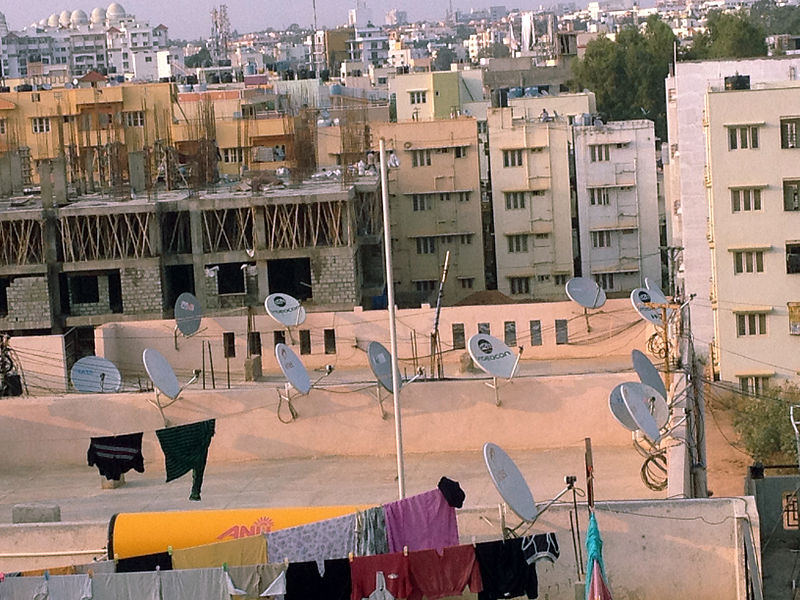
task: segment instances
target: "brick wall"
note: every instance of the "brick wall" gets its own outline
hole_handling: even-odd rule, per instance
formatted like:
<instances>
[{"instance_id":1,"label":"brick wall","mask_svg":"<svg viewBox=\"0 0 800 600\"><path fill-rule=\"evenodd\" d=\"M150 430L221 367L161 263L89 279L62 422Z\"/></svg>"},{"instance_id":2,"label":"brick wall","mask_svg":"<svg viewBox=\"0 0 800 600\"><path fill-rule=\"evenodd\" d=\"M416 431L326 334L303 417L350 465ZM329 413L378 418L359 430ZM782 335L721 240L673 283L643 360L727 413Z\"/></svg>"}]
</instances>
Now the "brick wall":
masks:
<instances>
[{"instance_id":1,"label":"brick wall","mask_svg":"<svg viewBox=\"0 0 800 600\"><path fill-rule=\"evenodd\" d=\"M103 315L111 312L109 297L109 284L107 275L97 275L98 285L98 302L92 303L78 303L73 300L73 295L72 286L69 286L69 294L70 316L82 316Z\"/></svg>"},{"instance_id":2,"label":"brick wall","mask_svg":"<svg viewBox=\"0 0 800 600\"><path fill-rule=\"evenodd\" d=\"M45 277L16 277L7 288L8 312L7 323L11 326L17 328L49 328L51 324L47 281Z\"/></svg>"},{"instance_id":3,"label":"brick wall","mask_svg":"<svg viewBox=\"0 0 800 600\"><path fill-rule=\"evenodd\" d=\"M316 304L338 304L343 303L355 305L360 303L359 292L356 280L357 269L355 262L355 255L352 248L343 248L342 250L321 255L312 259L312 273L313 299Z\"/></svg>"},{"instance_id":4,"label":"brick wall","mask_svg":"<svg viewBox=\"0 0 800 600\"><path fill-rule=\"evenodd\" d=\"M158 266L141 268L127 267L120 270L120 278L123 303L124 314L143 314L162 313L162 287L160 271Z\"/></svg>"}]
</instances>

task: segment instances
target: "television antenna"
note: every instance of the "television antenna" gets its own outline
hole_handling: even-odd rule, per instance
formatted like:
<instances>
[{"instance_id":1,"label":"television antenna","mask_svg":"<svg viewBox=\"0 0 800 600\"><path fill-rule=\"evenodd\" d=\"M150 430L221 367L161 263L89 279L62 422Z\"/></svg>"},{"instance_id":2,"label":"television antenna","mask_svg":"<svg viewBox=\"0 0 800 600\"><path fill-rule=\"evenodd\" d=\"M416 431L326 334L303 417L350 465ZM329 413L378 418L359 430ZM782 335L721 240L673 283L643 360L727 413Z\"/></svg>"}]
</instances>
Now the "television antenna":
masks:
<instances>
[{"instance_id":1,"label":"television antenna","mask_svg":"<svg viewBox=\"0 0 800 600\"><path fill-rule=\"evenodd\" d=\"M277 392L279 399L277 410L278 419L284 423L291 423L299 416L293 405L293 401L297 396L306 396L317 383L332 373L334 369L333 365L326 365L324 374L312 384L307 370L298 356L290 347L282 343L277 343L275 347L275 353L278 364L287 381L283 393L278 388ZM281 409L285 400L290 414L289 420L284 420L281 415ZM297 394L293 396L292 389L296 390Z\"/></svg>"},{"instance_id":2,"label":"television antenna","mask_svg":"<svg viewBox=\"0 0 800 600\"><path fill-rule=\"evenodd\" d=\"M176 324L173 333L175 350L179 350L178 337L180 332L186 339L196 334L199 330L202 318L202 307L199 300L192 294L188 292L185 292L180 294L176 300L174 307L174 312Z\"/></svg>"},{"instance_id":3,"label":"television antenna","mask_svg":"<svg viewBox=\"0 0 800 600\"><path fill-rule=\"evenodd\" d=\"M292 337L291 328L298 326L305 322L306 318L306 312L299 301L292 296L282 293L272 293L265 300L265 309L269 316L278 323L286 327L289 333L290 341L293 341Z\"/></svg>"},{"instance_id":4,"label":"television antenna","mask_svg":"<svg viewBox=\"0 0 800 600\"><path fill-rule=\"evenodd\" d=\"M85 393L118 393L121 387L121 376L119 370L110 360L97 356L86 356L75 362L70 372L70 377L73 386L77 391Z\"/></svg>"},{"instance_id":5,"label":"television antenna","mask_svg":"<svg viewBox=\"0 0 800 600\"><path fill-rule=\"evenodd\" d=\"M169 427L169 423L164 413L164 409L175 403L179 398L184 389L196 381L200 374L200 369L194 369L192 378L188 382L181 386L171 366L167 360L157 349L147 348L143 351L142 358L145 369L154 386L155 400L147 400L158 408L164 422L164 427ZM160 395L166 396L169 400L166 404L161 402Z\"/></svg>"},{"instance_id":6,"label":"television antenna","mask_svg":"<svg viewBox=\"0 0 800 600\"><path fill-rule=\"evenodd\" d=\"M383 408L382 388L391 394L393 393L392 358L388 350L380 343L376 341L371 341L367 348L367 355L370 368L375 376L377 381L377 397L382 419L386 419L388 415ZM403 382L402 377L398 369L396 373L396 379L399 384L399 390L405 385L409 384L418 379L424 371L421 366L414 377L407 382Z\"/></svg>"},{"instance_id":7,"label":"television antenna","mask_svg":"<svg viewBox=\"0 0 800 600\"><path fill-rule=\"evenodd\" d=\"M633 349L631 354L634 371L636 372L641 382L642 383L650 386L659 392L660 395L667 399L669 398L669 394L658 370L646 355L637 349Z\"/></svg>"},{"instance_id":8,"label":"television antenna","mask_svg":"<svg viewBox=\"0 0 800 600\"><path fill-rule=\"evenodd\" d=\"M587 328L587 332L591 332L591 328L589 320L589 309L599 309L605 304L607 297L605 292L595 280L583 277L575 277L566 282L565 288L566 293L572 301L583 307Z\"/></svg>"},{"instance_id":9,"label":"television antenna","mask_svg":"<svg viewBox=\"0 0 800 600\"><path fill-rule=\"evenodd\" d=\"M467 345L469 353L473 360L483 371L492 376L492 383L485 383L495 391L496 406L501 406L501 401L499 397L498 377L506 379L510 382L516 374L523 349L519 348L520 352L517 356L505 343L490 335L481 333L477 333L470 338Z\"/></svg>"}]
</instances>

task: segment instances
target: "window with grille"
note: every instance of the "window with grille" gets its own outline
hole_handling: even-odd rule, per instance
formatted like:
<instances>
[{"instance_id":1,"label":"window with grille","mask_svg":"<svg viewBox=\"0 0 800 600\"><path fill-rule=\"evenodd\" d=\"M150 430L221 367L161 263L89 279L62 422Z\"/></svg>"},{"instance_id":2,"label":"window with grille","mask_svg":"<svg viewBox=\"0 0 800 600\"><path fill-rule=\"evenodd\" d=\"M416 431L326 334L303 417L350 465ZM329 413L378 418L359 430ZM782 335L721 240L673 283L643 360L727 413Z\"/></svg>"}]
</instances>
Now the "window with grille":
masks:
<instances>
[{"instance_id":1,"label":"window with grille","mask_svg":"<svg viewBox=\"0 0 800 600\"><path fill-rule=\"evenodd\" d=\"M595 231L591 232L592 246L596 248L602 248L611 246L611 232L607 230L603 231Z\"/></svg>"},{"instance_id":2,"label":"window with grille","mask_svg":"<svg viewBox=\"0 0 800 600\"><path fill-rule=\"evenodd\" d=\"M427 91L413 91L409 92L410 96L410 102L413 106L413 104L419 104L426 103L427 99Z\"/></svg>"},{"instance_id":3,"label":"window with grille","mask_svg":"<svg viewBox=\"0 0 800 600\"><path fill-rule=\"evenodd\" d=\"M435 238L431 237L421 237L416 239L417 253L420 254L431 254L435 253L436 249L436 242Z\"/></svg>"},{"instance_id":4,"label":"window with grille","mask_svg":"<svg viewBox=\"0 0 800 600\"><path fill-rule=\"evenodd\" d=\"M766 335L767 331L766 332L767 317L766 313L753 312L751 313L736 313L737 327L737 336L745 336Z\"/></svg>"},{"instance_id":5,"label":"window with grille","mask_svg":"<svg viewBox=\"0 0 800 600\"><path fill-rule=\"evenodd\" d=\"M800 211L800 180L788 180L783 182L784 210L787 211Z\"/></svg>"},{"instance_id":6,"label":"window with grille","mask_svg":"<svg viewBox=\"0 0 800 600\"><path fill-rule=\"evenodd\" d=\"M50 119L47 117L34 117L32 120L32 130L34 134L46 133L50 132Z\"/></svg>"},{"instance_id":7,"label":"window with grille","mask_svg":"<svg viewBox=\"0 0 800 600\"><path fill-rule=\"evenodd\" d=\"M748 149L748 148L755 149L759 148L759 130L758 126L728 126L728 136L729 150Z\"/></svg>"},{"instance_id":8,"label":"window with grille","mask_svg":"<svg viewBox=\"0 0 800 600\"><path fill-rule=\"evenodd\" d=\"M610 160L610 144L601 144L599 145L590 145L590 156L591 162L604 162Z\"/></svg>"},{"instance_id":9,"label":"window with grille","mask_svg":"<svg viewBox=\"0 0 800 600\"><path fill-rule=\"evenodd\" d=\"M517 235L512 235L508 236L508 251L511 253L515 253L528 252L528 238L527 234L519 234Z\"/></svg>"},{"instance_id":10,"label":"window with grille","mask_svg":"<svg viewBox=\"0 0 800 600\"><path fill-rule=\"evenodd\" d=\"M531 346L538 346L542 345L542 341L541 320L532 320L529 322L530 334L530 342Z\"/></svg>"},{"instance_id":11,"label":"window with grille","mask_svg":"<svg viewBox=\"0 0 800 600\"><path fill-rule=\"evenodd\" d=\"M525 294L530 294L530 277L509 277L510 288L510 292L512 295Z\"/></svg>"},{"instance_id":12,"label":"window with grille","mask_svg":"<svg viewBox=\"0 0 800 600\"><path fill-rule=\"evenodd\" d=\"M795 149L800 147L800 137L798 137L798 131L800 123L800 118L792 118L790 119L781 119L780 123L781 131L781 148L786 149Z\"/></svg>"},{"instance_id":13,"label":"window with grille","mask_svg":"<svg viewBox=\"0 0 800 600\"><path fill-rule=\"evenodd\" d=\"M599 273L594 275L594 279L597 284L604 290L614 290L614 273Z\"/></svg>"},{"instance_id":14,"label":"window with grille","mask_svg":"<svg viewBox=\"0 0 800 600\"><path fill-rule=\"evenodd\" d=\"M526 208L525 197L525 192L519 191L513 192L505 192L505 205L507 210L522 209Z\"/></svg>"},{"instance_id":15,"label":"window with grille","mask_svg":"<svg viewBox=\"0 0 800 600\"><path fill-rule=\"evenodd\" d=\"M126 127L144 127L144 111L133 111L124 113L125 117L125 123Z\"/></svg>"},{"instance_id":16,"label":"window with grille","mask_svg":"<svg viewBox=\"0 0 800 600\"><path fill-rule=\"evenodd\" d=\"M453 323L451 327L452 327L452 337L453 349L466 349L465 338L465 328L463 323Z\"/></svg>"},{"instance_id":17,"label":"window with grille","mask_svg":"<svg viewBox=\"0 0 800 600\"><path fill-rule=\"evenodd\" d=\"M426 194L412 194L412 203L414 212L432 210L432 201L430 196Z\"/></svg>"},{"instance_id":18,"label":"window with grille","mask_svg":"<svg viewBox=\"0 0 800 600\"><path fill-rule=\"evenodd\" d=\"M416 150L412 151L412 167L431 166L431 151L428 149L424 149L422 150Z\"/></svg>"},{"instance_id":19,"label":"window with grille","mask_svg":"<svg viewBox=\"0 0 800 600\"><path fill-rule=\"evenodd\" d=\"M243 161L243 148L223 148L222 153L223 163L239 163Z\"/></svg>"},{"instance_id":20,"label":"window with grille","mask_svg":"<svg viewBox=\"0 0 800 600\"><path fill-rule=\"evenodd\" d=\"M745 273L762 272L764 271L763 257L763 251L738 251L733 252L734 264L734 272L737 274Z\"/></svg>"},{"instance_id":21,"label":"window with grille","mask_svg":"<svg viewBox=\"0 0 800 600\"><path fill-rule=\"evenodd\" d=\"M607 188L589 188L590 202L591 205L609 205L609 192Z\"/></svg>"},{"instance_id":22,"label":"window with grille","mask_svg":"<svg viewBox=\"0 0 800 600\"><path fill-rule=\"evenodd\" d=\"M751 211L760 211L762 207L761 200L761 188L741 188L731 190L731 194L732 212Z\"/></svg>"},{"instance_id":23,"label":"window with grille","mask_svg":"<svg viewBox=\"0 0 800 600\"><path fill-rule=\"evenodd\" d=\"M418 280L414 282L417 292L424 293L429 293L435 290L436 284L436 280Z\"/></svg>"},{"instance_id":24,"label":"window with grille","mask_svg":"<svg viewBox=\"0 0 800 600\"><path fill-rule=\"evenodd\" d=\"M522 166L522 149L516 149L514 150L503 150L503 167L517 167Z\"/></svg>"}]
</instances>

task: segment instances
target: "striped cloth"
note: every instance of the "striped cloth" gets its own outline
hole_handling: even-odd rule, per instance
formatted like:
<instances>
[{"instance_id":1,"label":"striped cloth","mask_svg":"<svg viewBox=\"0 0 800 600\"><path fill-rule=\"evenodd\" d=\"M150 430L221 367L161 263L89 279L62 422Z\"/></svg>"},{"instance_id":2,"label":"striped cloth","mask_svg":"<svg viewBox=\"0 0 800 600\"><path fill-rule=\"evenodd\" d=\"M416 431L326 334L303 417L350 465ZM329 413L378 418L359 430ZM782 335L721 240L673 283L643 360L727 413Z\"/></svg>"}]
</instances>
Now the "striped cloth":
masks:
<instances>
[{"instance_id":1,"label":"striped cloth","mask_svg":"<svg viewBox=\"0 0 800 600\"><path fill-rule=\"evenodd\" d=\"M142 451L142 439L143 433L138 433L91 438L90 446L87 452L87 461L89 466L97 466L100 474L110 480L119 480L122 474L132 469L140 473L144 473L144 465Z\"/></svg>"},{"instance_id":2,"label":"striped cloth","mask_svg":"<svg viewBox=\"0 0 800 600\"><path fill-rule=\"evenodd\" d=\"M212 438L215 432L215 419L157 430L156 433L165 456L166 479L167 483L186 474L189 470L193 470L193 481L191 493L189 499L199 501L204 471L207 460L208 449Z\"/></svg>"}]
</instances>

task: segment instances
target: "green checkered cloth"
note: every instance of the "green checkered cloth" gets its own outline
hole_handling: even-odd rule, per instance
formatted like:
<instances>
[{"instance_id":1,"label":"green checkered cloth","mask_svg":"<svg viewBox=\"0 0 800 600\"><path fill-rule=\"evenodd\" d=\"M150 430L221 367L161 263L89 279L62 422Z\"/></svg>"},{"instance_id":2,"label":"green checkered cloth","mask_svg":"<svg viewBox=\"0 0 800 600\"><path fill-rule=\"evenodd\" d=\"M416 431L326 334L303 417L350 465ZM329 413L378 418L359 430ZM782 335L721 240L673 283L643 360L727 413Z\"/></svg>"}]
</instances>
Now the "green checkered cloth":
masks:
<instances>
[{"instance_id":1,"label":"green checkered cloth","mask_svg":"<svg viewBox=\"0 0 800 600\"><path fill-rule=\"evenodd\" d=\"M193 481L191 493L189 499L199 501L204 472L207 460L208 450L215 431L215 418L210 420L157 430L156 434L165 456L166 480L168 482L181 477L189 471L193 470Z\"/></svg>"}]
</instances>

